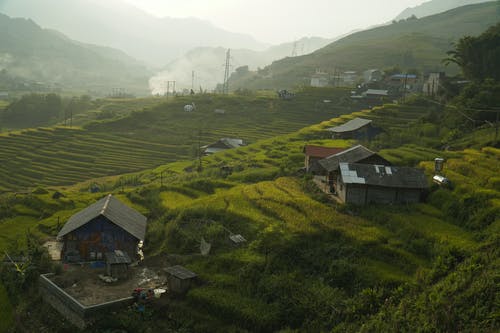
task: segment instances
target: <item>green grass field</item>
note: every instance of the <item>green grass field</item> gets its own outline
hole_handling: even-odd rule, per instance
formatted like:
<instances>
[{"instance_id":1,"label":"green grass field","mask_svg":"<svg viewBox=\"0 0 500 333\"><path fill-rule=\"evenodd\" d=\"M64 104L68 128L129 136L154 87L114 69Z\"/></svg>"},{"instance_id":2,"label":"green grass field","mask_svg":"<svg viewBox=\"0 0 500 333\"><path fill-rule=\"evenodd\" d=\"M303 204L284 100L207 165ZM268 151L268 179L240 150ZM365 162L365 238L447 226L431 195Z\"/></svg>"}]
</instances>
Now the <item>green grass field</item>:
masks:
<instances>
[{"instance_id":1,"label":"green grass field","mask_svg":"<svg viewBox=\"0 0 500 333\"><path fill-rule=\"evenodd\" d=\"M174 254L175 263L184 265L198 274L202 282L174 307L156 312L148 323L155 326L168 314L184 325L187 331L212 332L224 330L243 331L294 330L305 331L359 331L365 322L378 325L378 315L403 302L416 301L406 310L418 312L417 304L437 306L433 299L441 300L440 289L459 297L454 303L458 307L469 303L474 291L484 292L493 286L489 261L494 255L482 257L480 264L467 266L470 258L484 254L491 246L500 224L499 150L491 147L445 152L423 146L417 143L386 148L380 153L397 164L420 165L430 177L433 173L433 158L438 154L447 157L445 173L455 186L449 190L432 188L426 203L406 206L374 206L359 208L336 204L325 197L305 178L295 176L303 161L302 147L307 143L347 147L355 142L327 139L324 129L357 116L367 117L379 122L389 135L399 132L401 126L416 127L420 117L426 114L425 108L388 106L338 117L322 119L320 123L270 138L262 138L249 146L204 157L201 172L185 170L196 170L196 160L168 163L133 175L142 186L119 186L114 191L118 197L150 217L146 245L146 256ZM0 223L0 249L23 248L26 230L42 239L54 236L69 216L98 199L104 193L85 193L85 184L61 190L66 197L53 200L53 192L24 195L1 195L0 205L4 217ZM95 124L83 130L65 130L70 132L103 133L103 128L121 128L126 134L135 124L136 131L143 134L150 129L155 140L163 136L156 123L172 116L155 110L144 114L154 126L142 128L140 123L131 119ZM248 242L239 249L228 242L229 233L242 234ZM212 244L210 255L205 257L199 255L201 238ZM61 164L75 156L75 152L66 152L61 159ZM439 321L429 320L429 331L441 325ZM422 290L434 294L423 302ZM225 173L220 166L231 166L232 174ZM226 101L212 103L240 103L228 96ZM82 153L77 157L85 163L88 156ZM101 182L117 183L117 176ZM54 133L60 129L34 131ZM131 141L136 135L120 137ZM76 163L72 171L81 173ZM477 279L486 279L482 284L479 288ZM464 292L453 290L458 284ZM160 175L165 183L160 187ZM30 137L29 132L19 137ZM486 303L490 296L481 298ZM468 275L471 270L479 274Z\"/></svg>"},{"instance_id":2,"label":"green grass field","mask_svg":"<svg viewBox=\"0 0 500 333\"><path fill-rule=\"evenodd\" d=\"M77 182L108 175L115 175L143 170L170 162L192 158L196 155L198 144L203 145L211 143L223 137L238 137L250 143L262 139L295 131L305 126L348 112L348 108L337 105L318 105L318 101L328 98L338 102L348 93L344 90L323 89L311 94L305 92L299 95L292 101L281 101L273 97L211 96L178 97L166 103L146 109L118 119L91 123L81 128L70 129L63 127L30 129L16 132L11 132L0 135L0 158L3 162L0 166L0 191L25 189L40 185L68 185ZM137 109L142 102L145 106L156 103L156 98L151 100L123 102L130 109ZM192 101L196 102L197 110L191 113L184 112L182 107ZM227 112L223 115L214 113L214 109L223 109ZM119 109L123 108L114 101L109 107Z\"/></svg>"}]
</instances>

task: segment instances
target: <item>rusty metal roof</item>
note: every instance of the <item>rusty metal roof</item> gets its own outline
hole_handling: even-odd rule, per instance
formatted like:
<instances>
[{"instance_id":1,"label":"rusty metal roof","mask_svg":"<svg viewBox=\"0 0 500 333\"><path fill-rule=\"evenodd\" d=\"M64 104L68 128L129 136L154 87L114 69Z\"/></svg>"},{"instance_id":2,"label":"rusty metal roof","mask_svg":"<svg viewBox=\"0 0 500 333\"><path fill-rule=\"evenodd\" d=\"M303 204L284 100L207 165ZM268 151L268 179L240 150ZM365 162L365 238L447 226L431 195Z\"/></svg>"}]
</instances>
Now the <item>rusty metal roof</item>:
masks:
<instances>
[{"instance_id":1,"label":"rusty metal roof","mask_svg":"<svg viewBox=\"0 0 500 333\"><path fill-rule=\"evenodd\" d=\"M306 145L304 148L304 153L308 156L320 158L324 158L338 153L346 149L345 148L331 147L327 147L312 145Z\"/></svg>"}]
</instances>

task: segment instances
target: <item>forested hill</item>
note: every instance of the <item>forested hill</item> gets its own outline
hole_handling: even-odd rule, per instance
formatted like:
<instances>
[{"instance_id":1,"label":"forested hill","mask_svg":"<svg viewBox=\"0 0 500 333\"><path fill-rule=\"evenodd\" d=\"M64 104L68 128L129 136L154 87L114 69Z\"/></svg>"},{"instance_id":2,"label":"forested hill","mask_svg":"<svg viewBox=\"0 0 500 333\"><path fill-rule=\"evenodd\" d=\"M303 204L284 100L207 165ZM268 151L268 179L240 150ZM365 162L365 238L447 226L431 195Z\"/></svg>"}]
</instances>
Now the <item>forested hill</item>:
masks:
<instances>
[{"instance_id":1,"label":"forested hill","mask_svg":"<svg viewBox=\"0 0 500 333\"><path fill-rule=\"evenodd\" d=\"M454 67L445 67L441 60L446 57L446 52L452 48L452 43L465 35L478 35L500 20L499 1L461 7L439 14L419 19L411 19L380 27L352 34L321 49L309 55L299 57L285 58L259 71L233 75L230 86L234 88L274 88L291 87L302 84L308 85L311 76L317 68L327 71L334 69L362 71L372 68L385 68L397 65L403 69L416 69L425 71L438 70L454 71Z\"/></svg>"},{"instance_id":2,"label":"forested hill","mask_svg":"<svg viewBox=\"0 0 500 333\"><path fill-rule=\"evenodd\" d=\"M31 20L12 18L0 13L0 69L4 69L11 75L37 81L44 85L69 90L77 90L84 91L88 90L111 91L112 87L120 87L136 93L146 93L148 88L148 73L146 68L137 61L119 50L82 43L71 40L59 32L43 29Z\"/></svg>"}]
</instances>

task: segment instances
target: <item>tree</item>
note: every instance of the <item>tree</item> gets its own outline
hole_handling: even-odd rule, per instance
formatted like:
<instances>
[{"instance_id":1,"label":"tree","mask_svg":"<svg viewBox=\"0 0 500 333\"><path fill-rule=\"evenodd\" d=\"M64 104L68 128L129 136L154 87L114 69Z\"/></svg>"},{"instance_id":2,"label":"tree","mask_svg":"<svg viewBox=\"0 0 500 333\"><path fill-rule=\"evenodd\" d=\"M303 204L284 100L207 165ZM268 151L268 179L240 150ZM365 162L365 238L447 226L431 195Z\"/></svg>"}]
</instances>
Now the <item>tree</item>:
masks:
<instances>
[{"instance_id":1,"label":"tree","mask_svg":"<svg viewBox=\"0 0 500 333\"><path fill-rule=\"evenodd\" d=\"M460 67L465 78L475 81L482 81L485 79L490 78L497 81L500 80L500 22L498 24L490 28L478 37L472 37L468 36L461 38L456 45L454 50L447 52L448 56L444 61L446 64L455 63Z\"/></svg>"}]
</instances>

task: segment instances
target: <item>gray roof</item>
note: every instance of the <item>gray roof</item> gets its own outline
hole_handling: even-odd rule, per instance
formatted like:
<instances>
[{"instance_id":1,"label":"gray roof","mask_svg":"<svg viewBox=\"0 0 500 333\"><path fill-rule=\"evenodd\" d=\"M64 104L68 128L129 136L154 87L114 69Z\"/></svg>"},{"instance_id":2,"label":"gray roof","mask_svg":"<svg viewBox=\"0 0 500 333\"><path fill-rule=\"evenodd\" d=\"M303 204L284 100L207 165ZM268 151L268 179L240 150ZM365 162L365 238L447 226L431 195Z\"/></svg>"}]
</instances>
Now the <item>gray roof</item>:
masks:
<instances>
[{"instance_id":1,"label":"gray roof","mask_svg":"<svg viewBox=\"0 0 500 333\"><path fill-rule=\"evenodd\" d=\"M193 272L188 270L182 266L178 265L170 267L166 268L165 267L165 271L174 276L182 280L187 279L195 278L197 275Z\"/></svg>"},{"instance_id":2,"label":"gray roof","mask_svg":"<svg viewBox=\"0 0 500 333\"><path fill-rule=\"evenodd\" d=\"M422 169L406 167L400 167L351 163L340 163L340 173L344 184L365 184L375 186L417 189L423 189L428 187L426 177Z\"/></svg>"},{"instance_id":3,"label":"gray roof","mask_svg":"<svg viewBox=\"0 0 500 333\"><path fill-rule=\"evenodd\" d=\"M328 157L324 159L318 161L318 163L321 167L329 172L333 171L339 168L339 163L344 162L355 163L365 159L376 154L362 145L357 145L336 154Z\"/></svg>"},{"instance_id":4,"label":"gray roof","mask_svg":"<svg viewBox=\"0 0 500 333\"><path fill-rule=\"evenodd\" d=\"M373 121L371 120L357 117L339 126L329 128L326 130L336 133L341 133L354 131L359 129L371 123Z\"/></svg>"},{"instance_id":5,"label":"gray roof","mask_svg":"<svg viewBox=\"0 0 500 333\"><path fill-rule=\"evenodd\" d=\"M372 89L368 89L368 90L362 93L362 95L366 96L367 95L375 95L384 96L388 96L388 90L382 90Z\"/></svg>"},{"instance_id":6,"label":"gray roof","mask_svg":"<svg viewBox=\"0 0 500 333\"><path fill-rule=\"evenodd\" d=\"M100 216L104 216L110 221L123 229L135 237L140 240L144 240L147 222L147 218L135 210L127 206L110 194L81 211L72 216L66 223L58 234L57 238L60 238L84 225L94 219Z\"/></svg>"}]
</instances>

